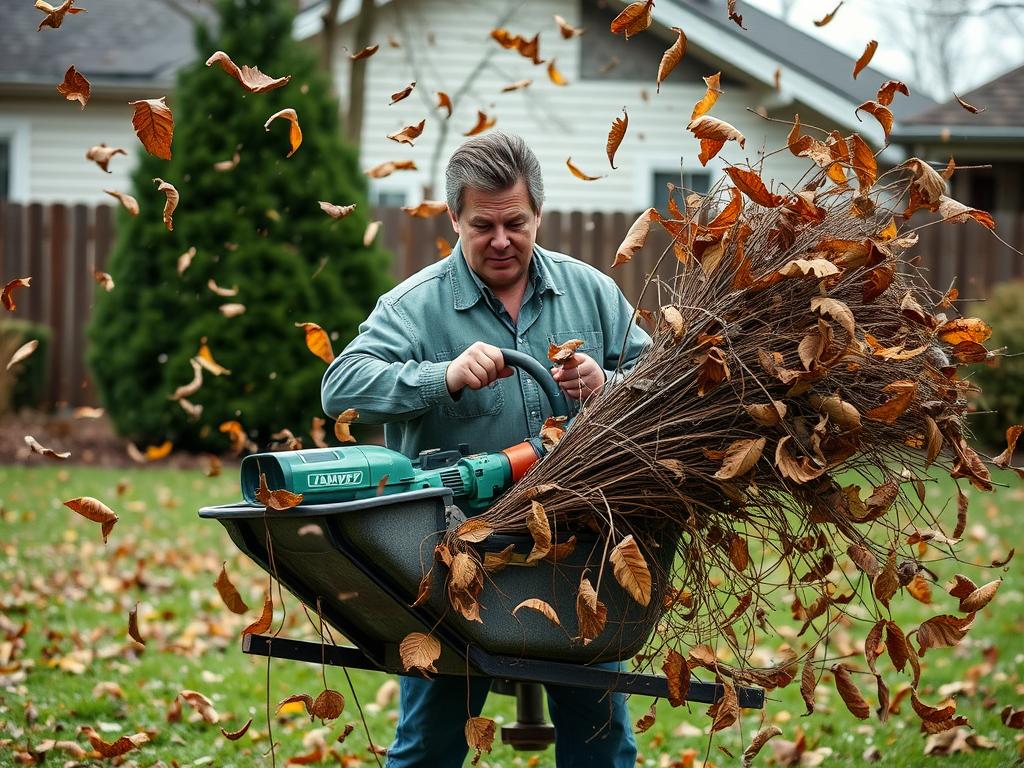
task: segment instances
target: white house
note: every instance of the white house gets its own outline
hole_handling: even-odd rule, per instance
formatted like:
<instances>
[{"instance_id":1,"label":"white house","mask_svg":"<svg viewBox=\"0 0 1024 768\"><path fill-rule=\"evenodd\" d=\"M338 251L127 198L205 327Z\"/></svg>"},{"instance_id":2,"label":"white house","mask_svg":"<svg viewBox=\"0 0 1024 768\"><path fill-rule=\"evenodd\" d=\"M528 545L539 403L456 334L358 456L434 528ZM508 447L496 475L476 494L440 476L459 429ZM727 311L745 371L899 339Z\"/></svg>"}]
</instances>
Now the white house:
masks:
<instances>
[{"instance_id":1,"label":"white house","mask_svg":"<svg viewBox=\"0 0 1024 768\"><path fill-rule=\"evenodd\" d=\"M478 109L497 121L494 127L524 136L544 166L548 209L595 211L637 210L664 200L665 182L674 180L701 192L721 172L725 162L764 162L764 177L794 184L809 164L784 150L789 126L757 115L788 121L798 112L804 125L859 132L876 147L882 144L882 131L869 115L860 123L854 113L888 77L868 67L853 80L853 61L844 54L752 7L742 7L746 31L727 19L724 0L658 0L651 29L627 40L610 32L609 23L626 3L585 0L379 0L374 39L381 47L367 62L367 99L360 158L365 169L390 160L414 160L418 168L371 181L372 202L409 205L422 199L426 186L443 195L443 162L477 120ZM171 3L148 0L92 0L87 14L67 18L64 29L34 31L41 16L28 2L5 8L0 26L0 197L18 201L97 203L111 201L101 190L126 187L128 170L142 149L132 131L130 100L169 94L176 69L196 56L207 57L212 51L193 52L189 20ZM735 125L746 137L745 150L731 142L705 169L697 162L698 142L685 130L692 108L706 91L701 77L721 71L722 96L709 114ZM340 8L335 78L344 99L359 0L345 0ZM293 26L296 38L319 47L326 0L305 0ZM72 63L92 80L93 98L83 112L54 89ZM488 32L498 26L528 38L539 32L540 65L498 45ZM683 29L689 42L686 56L657 91L656 76L662 54L677 37L672 27ZM129 157L114 157L109 176L83 157L86 149L101 142L126 148ZM630 122L613 171L604 152L609 128L625 107ZM897 96L892 108L897 119L935 106L928 98ZM427 127L412 147L386 137L424 118ZM555 13L586 33L566 40L559 34ZM447 92L456 104L450 119L437 107L437 91ZM599 180L581 181L565 165L570 155L574 164ZM415 79L412 95L392 105L389 98ZM558 86L547 75L551 60L569 84ZM504 93L502 87L528 78L530 86ZM893 147L888 159L900 159Z\"/></svg>"}]
</instances>

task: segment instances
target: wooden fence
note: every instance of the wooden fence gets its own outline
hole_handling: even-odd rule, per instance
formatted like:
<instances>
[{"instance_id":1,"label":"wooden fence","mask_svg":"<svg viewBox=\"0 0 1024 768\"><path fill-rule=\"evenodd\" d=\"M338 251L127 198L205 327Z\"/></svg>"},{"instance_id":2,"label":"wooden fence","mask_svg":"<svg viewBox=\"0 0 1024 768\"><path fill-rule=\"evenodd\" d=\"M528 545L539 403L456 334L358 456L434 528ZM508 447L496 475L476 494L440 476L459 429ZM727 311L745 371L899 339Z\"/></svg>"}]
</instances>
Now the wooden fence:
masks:
<instances>
[{"instance_id":1,"label":"wooden fence","mask_svg":"<svg viewBox=\"0 0 1024 768\"><path fill-rule=\"evenodd\" d=\"M48 353L49 391L44 401L49 404L96 405L96 397L85 366L85 332L95 293L94 270L104 270L115 236L113 206L0 203L0 285L17 277L32 276L32 287L18 291L16 317L48 325L53 331ZM956 280L962 299L983 298L996 283L1024 278L1024 258L1012 252L979 226L972 224L928 226L920 230L920 241L916 249L923 271L933 285L944 289ZM593 213L549 211L544 213L537 241L546 248L568 253L613 275L628 298L635 303L645 279L668 241L663 232L653 230L647 245L629 266L609 272L615 251L637 213ZM454 235L446 216L424 220L410 217L397 208L377 209L373 217L382 221L379 240L394 256L392 271L398 281L437 259L435 241L438 236L454 243ZM995 213L1001 237L1018 248L1024 243L1024 212ZM669 275L674 266L670 257L664 261Z\"/></svg>"}]
</instances>

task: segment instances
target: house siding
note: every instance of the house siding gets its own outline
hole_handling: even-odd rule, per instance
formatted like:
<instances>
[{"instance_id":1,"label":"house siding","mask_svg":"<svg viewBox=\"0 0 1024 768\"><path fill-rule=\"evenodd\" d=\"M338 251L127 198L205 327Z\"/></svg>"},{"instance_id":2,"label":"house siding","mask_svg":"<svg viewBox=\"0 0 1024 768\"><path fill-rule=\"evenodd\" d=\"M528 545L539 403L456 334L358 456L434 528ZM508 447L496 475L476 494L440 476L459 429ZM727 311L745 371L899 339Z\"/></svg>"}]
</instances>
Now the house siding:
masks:
<instances>
[{"instance_id":1,"label":"house siding","mask_svg":"<svg viewBox=\"0 0 1024 768\"><path fill-rule=\"evenodd\" d=\"M516 52L503 49L487 35L507 5L491 0L469 3L452 0L396 0L378 9L379 51L367 61L367 103L362 134L362 164L365 169L387 160L413 159L420 170L399 172L371 184L378 189L404 191L410 203L418 202L424 187L433 182L432 197L443 197L443 163L476 121L477 109L497 118L496 129L521 135L536 152L544 173L547 208L562 210L610 211L643 209L652 203L654 171L709 172L716 179L726 163L758 162L760 149L784 149L789 126L763 120L745 109L777 99L774 91L755 84L727 86L711 114L738 127L746 137L745 150L731 141L705 170L698 163L699 144L685 128L694 104L704 95L705 85L698 77L686 83L674 72L656 93L657 58L651 60L646 82L580 79L580 37L563 41L551 16L557 13L578 26L580 17L578 0L532 3L504 25L513 33L531 34L540 29L540 57L554 60L570 84L562 88L549 81L545 64L536 66ZM433 109L438 89L455 96L466 76L490 52L489 62L457 105L443 140L439 129L445 118ZM807 161L782 151L764 159L764 178L794 184L809 166ZM335 73L342 93L347 92L349 54L353 49L354 23L348 22L340 27ZM625 105L630 125L616 156L616 170L610 169L605 150L609 127ZM385 137L426 117L426 128L414 147L398 144ZM418 78L417 87L408 98L389 106L389 96ZM569 156L578 168L601 179L587 183L572 176L565 164ZM528 77L534 83L524 90L501 94L502 86ZM788 104L779 113L789 119L798 110L816 118L807 108ZM390 33L403 42L401 49L390 47L385 41ZM610 34L605 28L586 30L592 36ZM670 45L675 34L663 40L662 51Z\"/></svg>"}]
</instances>

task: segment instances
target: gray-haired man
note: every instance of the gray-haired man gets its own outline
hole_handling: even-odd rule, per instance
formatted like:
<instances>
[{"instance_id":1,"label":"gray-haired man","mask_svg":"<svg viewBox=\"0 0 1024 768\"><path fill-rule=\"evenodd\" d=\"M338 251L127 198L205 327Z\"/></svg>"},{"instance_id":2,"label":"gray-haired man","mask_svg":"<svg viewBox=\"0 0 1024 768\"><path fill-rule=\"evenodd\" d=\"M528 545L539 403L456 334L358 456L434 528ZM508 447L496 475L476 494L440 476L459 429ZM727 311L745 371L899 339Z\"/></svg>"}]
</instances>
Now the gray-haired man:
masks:
<instances>
[{"instance_id":1,"label":"gray-haired man","mask_svg":"<svg viewBox=\"0 0 1024 768\"><path fill-rule=\"evenodd\" d=\"M321 389L324 411L334 417L346 408L356 408L363 423L384 423L386 444L412 458L427 448L450 449L467 442L473 452L493 452L537 434L551 410L535 382L505 366L499 347L514 348L546 363L549 344L577 338L585 342L568 362L551 373L572 402L586 397L609 382L620 357L629 369L651 339L631 321L633 310L610 277L574 258L540 248L535 241L541 218L543 186L538 160L522 139L495 131L465 142L450 158L445 174L449 215L459 239L450 256L421 270L381 297L356 337L326 371ZM479 715L489 690L490 680L402 678L399 727L388 757L388 766L461 766L468 750L463 735L464 717ZM636 749L623 696L547 685L549 712L556 728L556 759L559 766L634 766Z\"/></svg>"}]
</instances>

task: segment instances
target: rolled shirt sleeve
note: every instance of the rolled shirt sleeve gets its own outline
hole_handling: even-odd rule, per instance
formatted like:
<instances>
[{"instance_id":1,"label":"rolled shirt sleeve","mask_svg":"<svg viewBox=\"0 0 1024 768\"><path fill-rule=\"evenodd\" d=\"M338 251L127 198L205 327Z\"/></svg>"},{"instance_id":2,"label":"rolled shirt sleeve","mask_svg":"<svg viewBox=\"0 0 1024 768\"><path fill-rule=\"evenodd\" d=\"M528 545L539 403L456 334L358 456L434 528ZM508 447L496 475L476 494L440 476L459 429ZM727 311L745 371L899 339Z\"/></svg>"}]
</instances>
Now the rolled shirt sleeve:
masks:
<instances>
[{"instance_id":1,"label":"rolled shirt sleeve","mask_svg":"<svg viewBox=\"0 0 1024 768\"><path fill-rule=\"evenodd\" d=\"M614 282L610 282L613 295L609 297L609 305L613 308L608 314L608 327L605 333L605 358L603 365L607 384L617 384L636 364L639 358L653 343L649 334L640 327L634 318L634 309ZM622 363L619 368L620 354Z\"/></svg>"}]
</instances>

